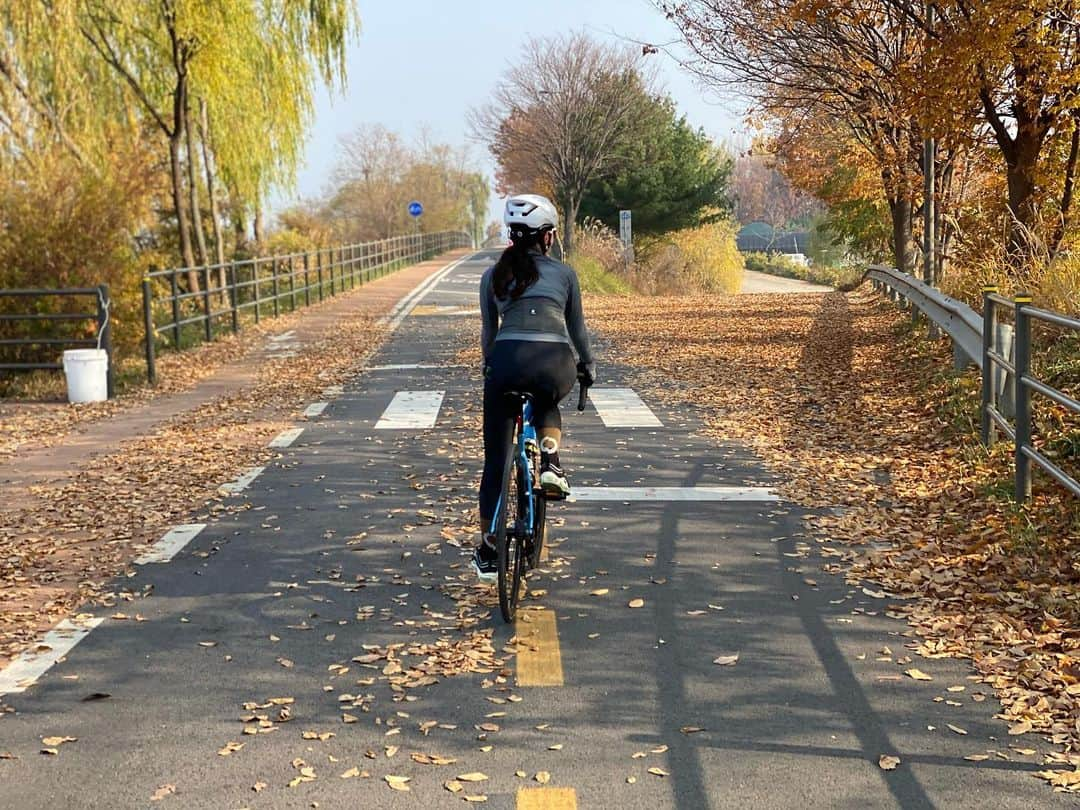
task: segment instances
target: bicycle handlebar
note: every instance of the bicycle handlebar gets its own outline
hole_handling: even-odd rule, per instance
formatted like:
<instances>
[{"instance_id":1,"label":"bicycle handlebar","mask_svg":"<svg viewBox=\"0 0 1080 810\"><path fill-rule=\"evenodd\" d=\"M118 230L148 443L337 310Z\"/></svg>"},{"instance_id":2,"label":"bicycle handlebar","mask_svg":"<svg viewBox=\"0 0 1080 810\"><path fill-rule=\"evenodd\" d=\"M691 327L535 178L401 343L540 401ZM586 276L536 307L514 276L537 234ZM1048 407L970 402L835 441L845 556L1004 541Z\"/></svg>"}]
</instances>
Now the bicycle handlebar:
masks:
<instances>
[{"instance_id":1,"label":"bicycle handlebar","mask_svg":"<svg viewBox=\"0 0 1080 810\"><path fill-rule=\"evenodd\" d=\"M577 408L578 412L586 410L585 409L586 402L589 386L584 383L584 381L579 381L579 389L580 387L579 398Z\"/></svg>"}]
</instances>

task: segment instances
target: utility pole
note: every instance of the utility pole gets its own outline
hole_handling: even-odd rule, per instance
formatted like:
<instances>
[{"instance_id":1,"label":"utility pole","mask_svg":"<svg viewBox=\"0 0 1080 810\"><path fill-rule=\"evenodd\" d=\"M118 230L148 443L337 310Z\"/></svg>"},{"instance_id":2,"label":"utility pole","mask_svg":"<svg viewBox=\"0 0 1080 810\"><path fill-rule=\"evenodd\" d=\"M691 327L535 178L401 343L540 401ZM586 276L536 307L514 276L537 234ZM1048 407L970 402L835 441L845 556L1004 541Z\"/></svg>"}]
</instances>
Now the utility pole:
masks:
<instances>
[{"instance_id":1,"label":"utility pole","mask_svg":"<svg viewBox=\"0 0 1080 810\"><path fill-rule=\"evenodd\" d=\"M924 178L924 196L923 217L924 221L923 238L923 253L924 257L923 280L930 285L935 285L937 281L936 242L935 226L936 222L936 185L935 181L936 167L936 143L934 137L926 137L924 141L922 166ZM934 8L932 0L927 0L925 7L926 21L928 30L934 26ZM925 48L929 49L929 35L927 35ZM928 114L925 126L929 128L930 123ZM928 61L924 55L924 67L928 67Z\"/></svg>"}]
</instances>

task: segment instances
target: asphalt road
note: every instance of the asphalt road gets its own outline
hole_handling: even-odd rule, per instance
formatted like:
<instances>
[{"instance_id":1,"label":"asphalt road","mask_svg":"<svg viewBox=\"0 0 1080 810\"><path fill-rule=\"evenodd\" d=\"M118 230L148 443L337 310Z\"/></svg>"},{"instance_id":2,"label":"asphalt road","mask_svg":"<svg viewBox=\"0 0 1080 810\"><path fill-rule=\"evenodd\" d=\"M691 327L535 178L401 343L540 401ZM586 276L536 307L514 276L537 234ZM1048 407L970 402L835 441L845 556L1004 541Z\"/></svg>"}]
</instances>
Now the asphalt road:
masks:
<instances>
[{"instance_id":1,"label":"asphalt road","mask_svg":"<svg viewBox=\"0 0 1080 810\"><path fill-rule=\"evenodd\" d=\"M208 526L170 562L140 567L117 587L139 596L97 613L107 619L26 692L2 698L18 711L0 720L0 787L1 808L340 808L459 807L468 795L494 808L792 808L1054 807L1068 804L1030 776L1042 759L1009 746L1046 750L1040 742L1008 737L993 697L961 661L919 658L905 624L886 615L894 599L821 570L837 561L829 544L803 535L799 510L783 502L666 499L670 490L650 490L662 500L575 501L552 508L551 554L532 582L528 610L516 629L503 626L489 590L473 584L466 565L472 537L459 532L472 508L478 467L479 373L456 357L473 339L477 281L491 253L460 264L428 293L370 365L319 416L297 421L304 433L224 509L191 518ZM698 416L691 404L672 412L641 390L660 427L610 428L593 407L579 415L567 404L565 460L575 487L685 488L700 494L775 483L745 448L697 437ZM445 392L433 428L378 426L401 391ZM626 387L631 370L602 363L600 387ZM395 418L421 422L426 394ZM881 755L900 757L893 771L878 766ZM921 682L903 674L914 666L933 679Z\"/></svg>"},{"instance_id":2,"label":"asphalt road","mask_svg":"<svg viewBox=\"0 0 1080 810\"><path fill-rule=\"evenodd\" d=\"M814 293L831 292L832 288L796 279L791 279L749 270L745 271L741 294L796 293Z\"/></svg>"}]
</instances>

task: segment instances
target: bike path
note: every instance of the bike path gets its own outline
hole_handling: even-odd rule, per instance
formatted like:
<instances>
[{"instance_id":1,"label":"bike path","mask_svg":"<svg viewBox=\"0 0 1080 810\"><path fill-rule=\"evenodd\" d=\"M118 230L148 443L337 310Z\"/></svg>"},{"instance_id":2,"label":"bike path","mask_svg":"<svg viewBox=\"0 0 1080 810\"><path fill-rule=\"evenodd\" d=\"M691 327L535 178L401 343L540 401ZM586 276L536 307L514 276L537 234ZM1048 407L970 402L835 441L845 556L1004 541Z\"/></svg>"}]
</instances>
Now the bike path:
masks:
<instances>
[{"instance_id":1,"label":"bike path","mask_svg":"<svg viewBox=\"0 0 1080 810\"><path fill-rule=\"evenodd\" d=\"M491 253L457 266L429 293L363 373L302 429L299 438L223 509L192 517L208 526L168 564L142 566L117 586L134 597L94 613L107 619L27 692L2 698L18 711L0 719L0 776L0 807L356 807L461 806L463 796L486 797L486 806L616 808L1059 806L1065 802L1029 776L1040 760L1008 746L1043 748L992 719L997 703L958 661L923 659L908 649L907 625L883 615L892 603L820 570L836 560L801 529L800 512L782 503L727 501L577 501L552 507L551 553L533 582L517 632L502 625L491 590L474 585L467 566L480 457L479 369L457 361L476 333L473 293ZM583 415L565 407L565 459L576 487L767 487L773 481L746 449L696 436L700 417L691 404L672 412L641 390L661 427L611 429L591 406ZM401 391L444 392L433 430L376 428ZM633 372L601 363L600 387L631 387ZM412 753L454 759L450 765L416 762ZM893 772L878 767L882 754L901 758ZM934 679L921 683L903 674L914 666ZM552 685L520 686L526 674Z\"/></svg>"}]
</instances>

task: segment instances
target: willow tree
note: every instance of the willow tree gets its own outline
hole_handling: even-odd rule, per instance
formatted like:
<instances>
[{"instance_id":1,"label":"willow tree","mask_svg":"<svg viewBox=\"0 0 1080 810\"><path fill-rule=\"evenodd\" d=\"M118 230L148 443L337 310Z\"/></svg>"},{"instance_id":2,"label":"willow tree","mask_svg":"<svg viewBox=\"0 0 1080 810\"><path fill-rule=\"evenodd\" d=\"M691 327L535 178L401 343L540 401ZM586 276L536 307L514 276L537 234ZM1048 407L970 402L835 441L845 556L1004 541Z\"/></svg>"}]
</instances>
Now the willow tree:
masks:
<instances>
[{"instance_id":1,"label":"willow tree","mask_svg":"<svg viewBox=\"0 0 1080 810\"><path fill-rule=\"evenodd\" d=\"M0 135L4 140L4 161L28 163L45 140L58 141L86 170L93 171L118 138L136 139L155 131L168 152L169 180L182 261L193 266L192 218L199 218L196 167L201 150L204 172L216 173L237 196L257 204L271 186L292 181L312 112L316 84L343 82L345 49L359 23L354 0L28 0L0 4ZM193 128L200 130L201 149L196 147Z\"/></svg>"},{"instance_id":2,"label":"willow tree","mask_svg":"<svg viewBox=\"0 0 1080 810\"><path fill-rule=\"evenodd\" d=\"M194 266L191 232L184 204L184 181L181 153L194 97L206 103L214 133L217 164L239 192L257 200L271 184L291 177L297 163L306 126L310 118L316 79L333 82L344 78L344 51L357 19L353 0L163 0L154 4L136 0L84 0L76 21L84 38L124 84L146 118L158 129L167 142L173 202L183 262Z\"/></svg>"}]
</instances>

